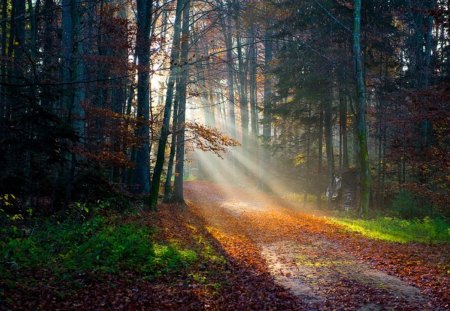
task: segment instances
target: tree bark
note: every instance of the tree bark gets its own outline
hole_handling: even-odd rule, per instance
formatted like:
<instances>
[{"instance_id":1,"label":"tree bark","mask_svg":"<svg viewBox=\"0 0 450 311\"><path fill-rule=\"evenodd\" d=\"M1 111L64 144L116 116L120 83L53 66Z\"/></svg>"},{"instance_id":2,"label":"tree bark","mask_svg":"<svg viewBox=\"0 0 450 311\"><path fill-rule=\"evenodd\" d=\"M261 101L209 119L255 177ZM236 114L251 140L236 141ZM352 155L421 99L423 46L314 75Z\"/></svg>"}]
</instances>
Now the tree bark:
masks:
<instances>
[{"instance_id":1,"label":"tree bark","mask_svg":"<svg viewBox=\"0 0 450 311\"><path fill-rule=\"evenodd\" d=\"M0 68L1 82L5 84L7 81L7 68L5 59L7 54L7 21L8 4L8 0L2 0L2 13L1 17L3 22L0 24L1 28L1 42L0 47L2 59L0 62ZM9 113L7 108L8 106L6 93L8 88L4 85L0 85L0 118L4 117L6 119Z\"/></svg>"},{"instance_id":2,"label":"tree bark","mask_svg":"<svg viewBox=\"0 0 450 311\"><path fill-rule=\"evenodd\" d=\"M249 56L250 68L249 72L250 80L250 96L251 118L251 126L252 134L256 139L258 136L258 121L257 98L257 50L255 28L254 24L250 30L250 38L251 42L249 50Z\"/></svg>"},{"instance_id":3,"label":"tree bark","mask_svg":"<svg viewBox=\"0 0 450 311\"><path fill-rule=\"evenodd\" d=\"M178 100L179 99L175 98L173 111L174 111L173 115L172 128L172 138L170 152L166 178L165 183L164 192L164 196L163 201L166 202L170 201L172 193L171 179L172 179L174 163L177 141L176 129L178 128L178 116L179 112L178 107Z\"/></svg>"},{"instance_id":4,"label":"tree bark","mask_svg":"<svg viewBox=\"0 0 450 311\"><path fill-rule=\"evenodd\" d=\"M322 172L323 150L323 124L324 122L323 103L320 102L319 105L320 112L319 113L319 118L318 145L318 169L317 171L318 175L317 177L319 181L317 189L316 188L317 194L317 204L319 207L321 206L322 182L321 183L322 177Z\"/></svg>"},{"instance_id":5,"label":"tree bark","mask_svg":"<svg viewBox=\"0 0 450 311\"><path fill-rule=\"evenodd\" d=\"M271 113L272 103L272 85L270 77L270 63L272 60L272 42L270 30L266 30L264 41L265 46L264 55L264 70L265 74L264 85L264 99L263 122L263 134L264 142L267 143L270 141L272 129L271 126L272 111Z\"/></svg>"},{"instance_id":6,"label":"tree bark","mask_svg":"<svg viewBox=\"0 0 450 311\"><path fill-rule=\"evenodd\" d=\"M355 0L354 11L353 47L354 52L355 70L358 97L357 120L357 131L359 146L360 193L359 208L360 216L367 217L369 208L371 184L371 180L369 164L369 159L367 141L366 116L366 95L361 48L360 40L361 24L361 0Z\"/></svg>"},{"instance_id":7,"label":"tree bark","mask_svg":"<svg viewBox=\"0 0 450 311\"><path fill-rule=\"evenodd\" d=\"M341 93L340 100L339 112L340 120L340 128L342 144L342 149L341 153L342 159L341 158L342 168L344 170L348 170L349 166L348 146L347 127L347 106L346 97L342 94Z\"/></svg>"},{"instance_id":8,"label":"tree bark","mask_svg":"<svg viewBox=\"0 0 450 311\"><path fill-rule=\"evenodd\" d=\"M331 98L326 98L325 105L325 142L326 146L327 164L328 186L330 190L334 188L334 169L335 171L334 162L333 137L332 134L332 103ZM330 208L331 200L331 193L328 197L328 203Z\"/></svg>"},{"instance_id":9,"label":"tree bark","mask_svg":"<svg viewBox=\"0 0 450 311\"><path fill-rule=\"evenodd\" d=\"M73 6L75 5L74 0L62 0L62 60L63 58L62 67L62 80L64 84L63 89L63 106L65 110L70 110L72 100L72 96L69 84L71 81L71 68L72 64L73 42L73 25L72 14Z\"/></svg>"},{"instance_id":10,"label":"tree bark","mask_svg":"<svg viewBox=\"0 0 450 311\"><path fill-rule=\"evenodd\" d=\"M183 19L180 62L185 65L181 74L179 87L177 87L177 94L179 94L179 114L177 136L177 147L176 151L177 159L175 170L174 192L172 198L173 202L184 202L183 184L184 174L185 144L185 121L187 80L189 71L189 67L187 63L189 48L189 23L190 7L191 1L187 0L183 10Z\"/></svg>"},{"instance_id":11,"label":"tree bark","mask_svg":"<svg viewBox=\"0 0 450 311\"><path fill-rule=\"evenodd\" d=\"M137 98L137 115L141 123L136 132L137 136L142 140L141 146L137 149L136 156L136 166L134 178L134 182L137 187L137 192L143 195L148 195L150 192L150 111L150 76L149 72L150 58L150 36L153 0L137 0L137 24L136 47L136 53L138 60L138 75Z\"/></svg>"},{"instance_id":12,"label":"tree bark","mask_svg":"<svg viewBox=\"0 0 450 311\"><path fill-rule=\"evenodd\" d=\"M308 192L309 189L305 186L308 181L309 183L311 170L310 171L311 165L311 159L310 155L311 147L311 125L312 107L311 103L308 103L308 119L306 133L307 137L306 138L307 141L306 146L306 173L304 187L304 201L303 206L306 207Z\"/></svg>"},{"instance_id":13,"label":"tree bark","mask_svg":"<svg viewBox=\"0 0 450 311\"><path fill-rule=\"evenodd\" d=\"M153 175L150 203L151 210L156 208L160 187L160 182L164 164L166 146L169 133L171 109L172 109L173 95L175 81L180 67L184 66L184 62L187 58L187 54L184 59L179 60L180 33L181 17L183 10L183 6L189 6L188 1L178 0L176 10L176 17L174 27L174 35L171 53L171 60L172 66L169 74L169 78L166 93L166 98L162 126L159 141L156 162ZM178 83L177 88L178 90Z\"/></svg>"},{"instance_id":14,"label":"tree bark","mask_svg":"<svg viewBox=\"0 0 450 311\"><path fill-rule=\"evenodd\" d=\"M234 68L234 63L232 51L233 45L232 46L231 27L229 24L229 19L222 5L219 15L221 25L224 37L225 43L226 52L227 72L228 103L228 125L231 137L236 139L236 132L235 109L235 105L234 82L233 74Z\"/></svg>"},{"instance_id":15,"label":"tree bark","mask_svg":"<svg viewBox=\"0 0 450 311\"><path fill-rule=\"evenodd\" d=\"M247 82L247 75L246 71L244 67L244 63L242 47L242 39L240 18L239 13L240 7L238 1L235 1L235 10L234 15L236 30L237 51L238 59L238 73L240 105L241 125L243 146L248 148L249 116L248 105Z\"/></svg>"}]
</instances>

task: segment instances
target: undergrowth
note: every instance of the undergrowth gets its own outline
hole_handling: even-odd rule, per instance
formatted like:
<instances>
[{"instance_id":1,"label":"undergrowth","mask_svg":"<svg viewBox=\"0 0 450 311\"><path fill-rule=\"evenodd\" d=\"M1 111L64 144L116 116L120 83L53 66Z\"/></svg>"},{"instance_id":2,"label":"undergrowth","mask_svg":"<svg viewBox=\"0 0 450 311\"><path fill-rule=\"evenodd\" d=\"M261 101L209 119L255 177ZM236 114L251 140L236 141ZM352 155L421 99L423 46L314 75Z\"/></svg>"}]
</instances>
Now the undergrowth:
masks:
<instances>
[{"instance_id":1,"label":"undergrowth","mask_svg":"<svg viewBox=\"0 0 450 311\"><path fill-rule=\"evenodd\" d=\"M46 269L56 275L85 272L119 274L123 271L133 271L149 277L156 277L169 272L182 269L194 262L197 258L196 252L180 247L176 242L158 243L154 237L155 230L136 224L121 223L114 218L101 216L96 216L82 223L70 220L61 223L54 221L47 221L34 228L21 228L13 227L0 229L0 277L11 277L19 273L37 269Z\"/></svg>"},{"instance_id":2,"label":"undergrowth","mask_svg":"<svg viewBox=\"0 0 450 311\"><path fill-rule=\"evenodd\" d=\"M379 217L367 220L335 217L327 218L331 223L336 224L350 231L358 232L367 237L370 238L394 242L405 243L414 242L435 244L440 243L450 243L450 223L442 218L432 218L426 217L422 219L401 219L393 217Z\"/></svg>"}]
</instances>

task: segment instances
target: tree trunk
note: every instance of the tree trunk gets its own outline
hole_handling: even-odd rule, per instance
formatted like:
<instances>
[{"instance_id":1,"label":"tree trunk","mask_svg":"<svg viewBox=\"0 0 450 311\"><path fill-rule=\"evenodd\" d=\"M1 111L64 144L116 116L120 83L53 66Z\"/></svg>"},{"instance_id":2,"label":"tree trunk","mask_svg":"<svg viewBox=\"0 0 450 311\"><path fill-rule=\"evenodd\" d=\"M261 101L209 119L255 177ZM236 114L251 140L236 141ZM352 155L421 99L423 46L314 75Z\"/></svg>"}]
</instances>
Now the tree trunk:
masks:
<instances>
[{"instance_id":1,"label":"tree trunk","mask_svg":"<svg viewBox=\"0 0 450 311\"><path fill-rule=\"evenodd\" d=\"M137 0L137 24L136 47L136 53L138 60L138 75L137 98L137 116L141 123L136 132L137 136L142 140L141 146L137 149L136 156L136 166L134 178L134 182L137 187L137 192L143 195L148 195L150 191L150 108L150 77L149 73L150 57L150 36L153 0Z\"/></svg>"},{"instance_id":2,"label":"tree trunk","mask_svg":"<svg viewBox=\"0 0 450 311\"><path fill-rule=\"evenodd\" d=\"M2 21L0 25L1 27L1 42L0 47L2 60L1 58L0 63L0 70L1 82L4 84L0 86L0 118L7 118L9 113L7 107L7 95L6 97L7 87L4 85L7 81L7 68L5 59L7 54L7 21L8 4L8 0L2 0L2 13L1 17Z\"/></svg>"},{"instance_id":3,"label":"tree trunk","mask_svg":"<svg viewBox=\"0 0 450 311\"><path fill-rule=\"evenodd\" d=\"M330 208L331 206L331 192L334 188L334 154L333 147L332 124L332 103L331 98L326 98L325 111L325 142L326 146L327 164L328 186L330 192L328 198L328 202Z\"/></svg>"},{"instance_id":4,"label":"tree trunk","mask_svg":"<svg viewBox=\"0 0 450 311\"><path fill-rule=\"evenodd\" d=\"M347 127L347 105L346 98L344 95L340 96L340 104L339 108L340 116L340 128L342 143L342 149L341 153L342 159L341 158L342 165L342 169L344 170L348 170L349 166L348 146Z\"/></svg>"},{"instance_id":5,"label":"tree trunk","mask_svg":"<svg viewBox=\"0 0 450 311\"><path fill-rule=\"evenodd\" d=\"M228 125L230 133L232 138L236 138L236 132L235 109L234 79L233 77L234 65L233 67L234 62L232 52L233 45L232 47L231 27L229 24L229 18L226 14L224 9L222 6L219 16L222 29L225 41L226 52L227 72L228 103L228 118L229 116Z\"/></svg>"},{"instance_id":6,"label":"tree trunk","mask_svg":"<svg viewBox=\"0 0 450 311\"><path fill-rule=\"evenodd\" d=\"M176 17L174 27L174 35L171 53L171 61L172 65L168 81L162 126L159 140L156 163L155 165L152 183L151 196L151 203L150 205L151 209L156 209L160 186L160 182L165 159L165 153L168 135L169 135L170 119L173 97L173 90L178 71L180 66L185 66L184 62L187 58L179 60L180 33L181 17L184 5L189 6L189 4L182 0L178 0L176 10ZM178 89L178 82L177 84L177 91Z\"/></svg>"},{"instance_id":7,"label":"tree trunk","mask_svg":"<svg viewBox=\"0 0 450 311\"><path fill-rule=\"evenodd\" d=\"M320 208L321 204L322 184L322 171L323 149L323 128L324 118L323 109L323 105L321 102L319 105L320 112L319 113L319 119L318 148L318 175L317 177L319 181L317 187L319 189L316 189L317 193L317 204Z\"/></svg>"},{"instance_id":8,"label":"tree trunk","mask_svg":"<svg viewBox=\"0 0 450 311\"><path fill-rule=\"evenodd\" d=\"M70 111L72 118L72 126L79 138L81 144L84 144L85 140L85 134L84 111L82 105L86 98L85 85L82 81L85 80L85 54L84 56L85 35L82 25L86 24L85 15L81 6L77 4L75 8L73 8L73 38L76 39L76 59L74 59L74 74L73 80L82 82L76 85L74 92L72 109Z\"/></svg>"},{"instance_id":9,"label":"tree trunk","mask_svg":"<svg viewBox=\"0 0 450 311\"><path fill-rule=\"evenodd\" d=\"M250 80L250 95L251 117L251 124L252 134L254 138L258 138L258 121L257 98L257 80L256 82L257 74L257 48L256 41L255 26L253 25L250 31L250 38L251 42L249 50L249 56L250 68L249 72Z\"/></svg>"},{"instance_id":10,"label":"tree trunk","mask_svg":"<svg viewBox=\"0 0 450 311\"><path fill-rule=\"evenodd\" d=\"M62 75L63 87L62 108L68 112L68 122L71 122L71 117L70 113L73 102L73 92L69 85L72 80L71 72L72 67L73 47L73 11L75 8L74 0L62 0ZM65 203L62 209L62 213L65 213L65 211L68 206L72 190L72 186L75 166L75 157L73 153L70 157L72 166L67 169L65 167L63 173L66 184Z\"/></svg>"},{"instance_id":11,"label":"tree trunk","mask_svg":"<svg viewBox=\"0 0 450 311\"><path fill-rule=\"evenodd\" d=\"M62 67L62 80L64 84L63 89L63 108L69 111L72 104L72 96L69 84L71 81L71 68L72 64L73 42L73 29L72 10L75 5L74 0L62 0L62 60L63 58Z\"/></svg>"},{"instance_id":12,"label":"tree trunk","mask_svg":"<svg viewBox=\"0 0 450 311\"><path fill-rule=\"evenodd\" d=\"M214 93L215 91L214 85L213 81L209 80L207 84L206 82L207 91L209 99L209 104L210 106L208 110L209 115L208 117L207 124L205 125L212 126L216 126L216 119L215 115L216 107L215 99L216 97ZM211 60L207 59L206 62L206 72L209 73L211 72ZM209 52L208 47L206 44L204 55L209 55ZM205 77L206 79L206 74Z\"/></svg>"},{"instance_id":13,"label":"tree trunk","mask_svg":"<svg viewBox=\"0 0 450 311\"><path fill-rule=\"evenodd\" d=\"M369 208L370 196L371 178L369 168L369 159L367 141L366 116L366 93L363 69L362 54L360 42L361 16L361 0L355 0L354 11L353 47L354 51L355 71L358 97L357 118L357 130L359 146L360 192L360 207L359 205L360 216L367 217Z\"/></svg>"},{"instance_id":14,"label":"tree trunk","mask_svg":"<svg viewBox=\"0 0 450 311\"><path fill-rule=\"evenodd\" d=\"M268 29L265 34L265 38L264 42L265 46L264 55L265 60L264 69L265 74L264 85L264 99L263 122L263 134L264 142L267 143L270 141L272 129L271 126L272 111L271 113L272 103L271 104L272 99L272 87L270 75L270 63L272 60L272 43L271 34Z\"/></svg>"},{"instance_id":15,"label":"tree trunk","mask_svg":"<svg viewBox=\"0 0 450 311\"><path fill-rule=\"evenodd\" d=\"M237 44L238 66L239 87L240 107L242 138L243 146L248 148L248 130L249 118L248 107L247 82L247 75L246 71L244 67L244 63L242 47L241 26L239 12L239 2L235 1L235 15L236 36Z\"/></svg>"},{"instance_id":16,"label":"tree trunk","mask_svg":"<svg viewBox=\"0 0 450 311\"><path fill-rule=\"evenodd\" d=\"M179 114L177 136L177 151L176 149L177 160L175 170L174 192L172 198L173 202L184 202L183 184L184 174L185 143L185 123L186 101L186 96L187 80L189 71L189 67L187 64L189 48L189 28L190 0L187 0L183 12L183 19L180 63L185 65L181 74L179 88L177 85L177 94L179 94Z\"/></svg>"},{"instance_id":17,"label":"tree trunk","mask_svg":"<svg viewBox=\"0 0 450 311\"><path fill-rule=\"evenodd\" d=\"M306 207L308 191L310 190L306 187L306 183L309 182L310 178L311 159L310 155L311 145L311 122L312 110L311 103L308 103L308 119L306 132L307 138L306 136L307 141L306 146L306 167L307 165L304 187L304 202L303 206Z\"/></svg>"},{"instance_id":18,"label":"tree trunk","mask_svg":"<svg viewBox=\"0 0 450 311\"><path fill-rule=\"evenodd\" d=\"M170 152L166 178L165 182L164 193L164 197L163 201L166 202L170 201L171 195L172 193L171 178L172 180L174 162L177 143L177 136L176 131L178 127L178 121L179 109L178 100L179 99L175 98L173 111L172 132L172 138Z\"/></svg>"},{"instance_id":19,"label":"tree trunk","mask_svg":"<svg viewBox=\"0 0 450 311\"><path fill-rule=\"evenodd\" d=\"M25 24L26 16L25 18L26 11L25 4L25 0L14 0L15 4L15 26L14 31L15 29L14 53L14 60L19 64L15 66L20 72L24 64L22 63L25 50Z\"/></svg>"}]
</instances>

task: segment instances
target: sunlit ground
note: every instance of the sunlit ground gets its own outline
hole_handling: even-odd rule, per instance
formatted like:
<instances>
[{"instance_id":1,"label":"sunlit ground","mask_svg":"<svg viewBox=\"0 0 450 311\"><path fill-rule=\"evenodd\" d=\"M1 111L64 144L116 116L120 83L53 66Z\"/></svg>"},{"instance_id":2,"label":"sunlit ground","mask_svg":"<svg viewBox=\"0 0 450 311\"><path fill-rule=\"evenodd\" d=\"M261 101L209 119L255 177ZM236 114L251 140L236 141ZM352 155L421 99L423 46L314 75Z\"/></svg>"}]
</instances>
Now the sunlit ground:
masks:
<instances>
[{"instance_id":1,"label":"sunlit ground","mask_svg":"<svg viewBox=\"0 0 450 311\"><path fill-rule=\"evenodd\" d=\"M450 243L450 229L448 223L441 219L432 219L426 218L422 220L405 220L388 217L380 217L376 219L367 220L346 218L340 218L334 217L329 219L330 223L339 225L350 231L357 232L369 238L401 243L415 242L428 243Z\"/></svg>"},{"instance_id":2,"label":"sunlit ground","mask_svg":"<svg viewBox=\"0 0 450 311\"><path fill-rule=\"evenodd\" d=\"M199 151L195 151L193 158L197 164L197 169L191 179L204 180L212 182L214 186L221 194L224 207L236 213L279 207L286 207L310 214L324 217L329 225L338 226L348 231L356 232L368 238L401 243L415 242L430 243L444 243L450 241L449 234L450 230L448 222L433 219L417 220L402 220L394 218L381 217L369 220L353 219L349 216L345 217L333 215L331 211L318 210L313 202L309 201L304 204L304 195L301 188L296 192L291 192L292 186L279 179L270 164L270 154L266 151L255 141L250 141L251 147L236 147L219 157L215 154Z\"/></svg>"}]
</instances>

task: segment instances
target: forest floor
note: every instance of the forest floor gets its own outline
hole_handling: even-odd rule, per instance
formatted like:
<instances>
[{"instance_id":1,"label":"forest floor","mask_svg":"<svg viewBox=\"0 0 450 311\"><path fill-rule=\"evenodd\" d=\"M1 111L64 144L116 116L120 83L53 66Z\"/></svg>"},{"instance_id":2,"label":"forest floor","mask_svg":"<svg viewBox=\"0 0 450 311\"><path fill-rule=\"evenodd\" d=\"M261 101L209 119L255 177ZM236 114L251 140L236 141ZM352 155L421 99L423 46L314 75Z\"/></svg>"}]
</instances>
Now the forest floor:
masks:
<instances>
[{"instance_id":1,"label":"forest floor","mask_svg":"<svg viewBox=\"0 0 450 311\"><path fill-rule=\"evenodd\" d=\"M219 243L229 257L251 269L270 273L276 284L288 289L290 294L297 299L298 309L315 310L441 310L449 310L449 299L450 279L449 275L450 249L448 244L436 246L415 243L403 244L368 239L357 233L347 231L328 222L319 211L297 207L276 197L253 191L216 185L205 182L193 182L186 185L189 208L206 222L207 230Z\"/></svg>"},{"instance_id":2,"label":"forest floor","mask_svg":"<svg viewBox=\"0 0 450 311\"><path fill-rule=\"evenodd\" d=\"M119 274L100 274L92 272L76 273L65 279L45 269L34 269L20 274L8 283L0 279L0 310L448 310L450 305L450 248L449 244L429 245L417 243L403 244L369 239L330 222L314 209L305 210L275 196L237 187L227 187L203 181L186 182L186 205L161 204L157 212L142 212L126 216L121 222L156 228L155 242L172 243L196 253L197 260L190 265L174 267L173 271L152 278L132 271L123 271Z\"/></svg>"}]
</instances>

